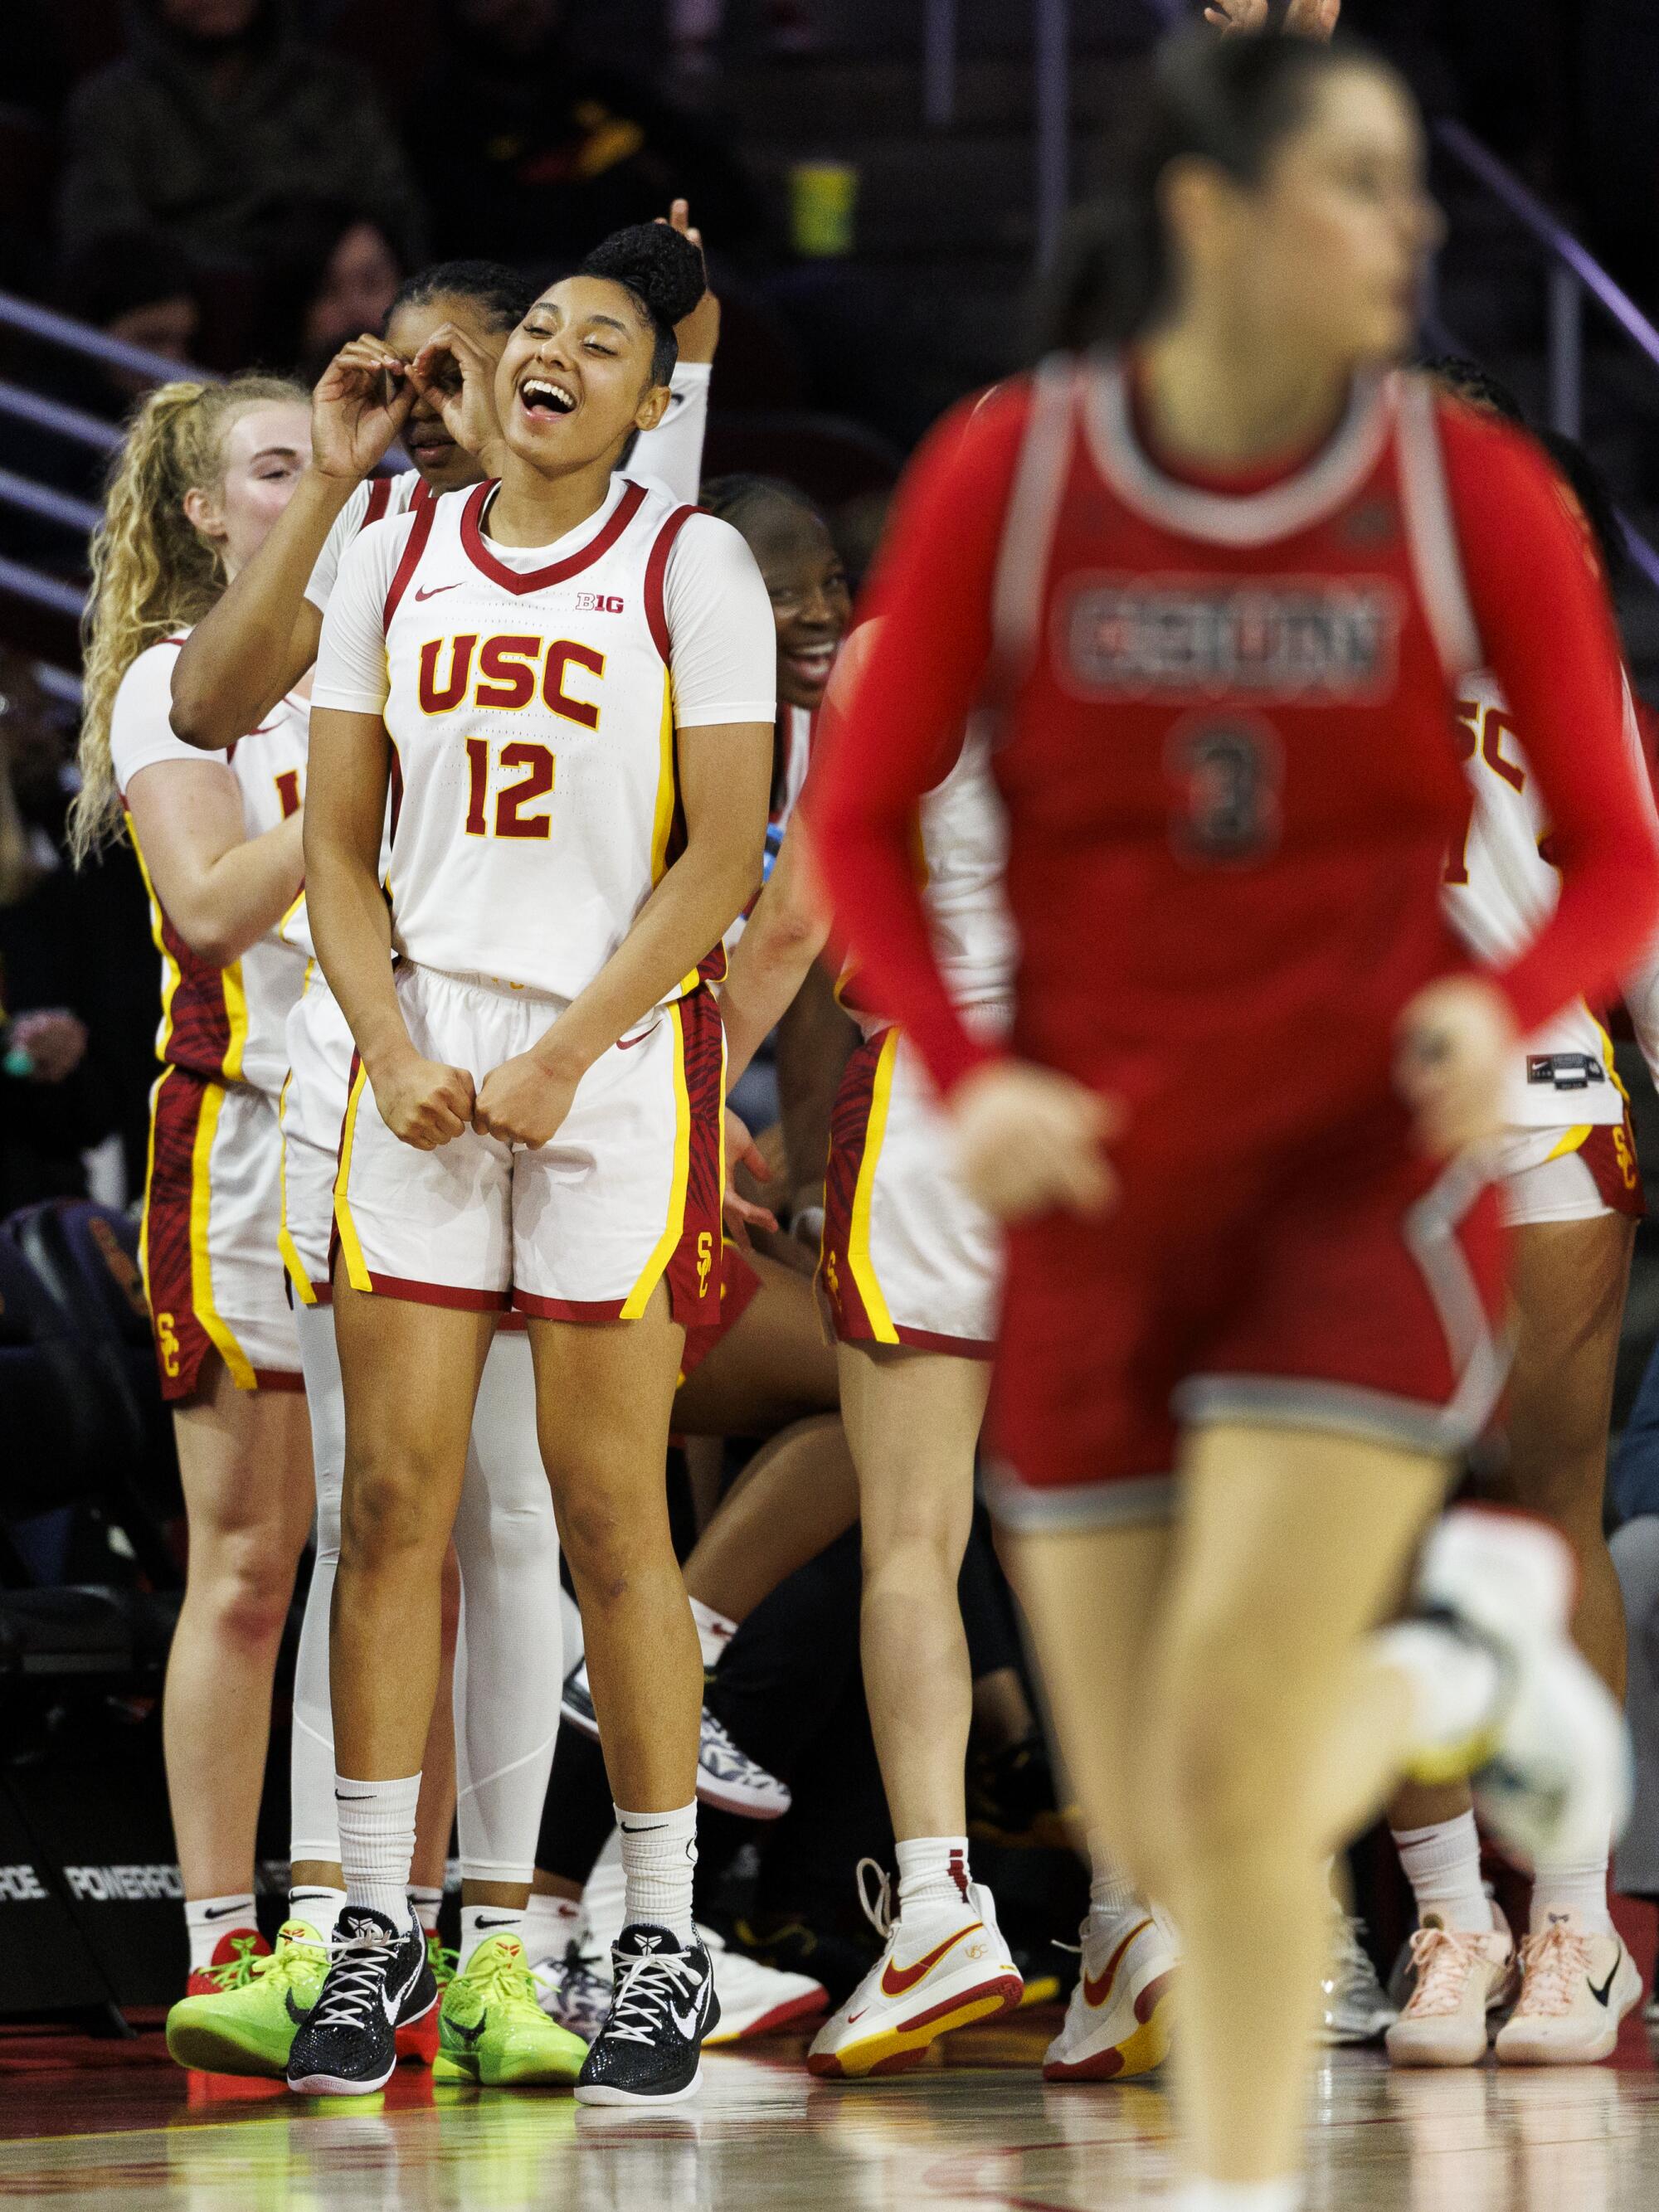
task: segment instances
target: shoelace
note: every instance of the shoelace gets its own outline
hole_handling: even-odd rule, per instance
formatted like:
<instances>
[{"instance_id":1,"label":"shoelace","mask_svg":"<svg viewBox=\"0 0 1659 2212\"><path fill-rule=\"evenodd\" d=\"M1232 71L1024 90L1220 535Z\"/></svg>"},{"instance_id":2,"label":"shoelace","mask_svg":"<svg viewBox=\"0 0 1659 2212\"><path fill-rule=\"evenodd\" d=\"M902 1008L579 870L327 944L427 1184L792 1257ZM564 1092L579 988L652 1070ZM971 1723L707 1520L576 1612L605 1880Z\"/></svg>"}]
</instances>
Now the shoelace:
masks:
<instances>
[{"instance_id":1,"label":"shoelace","mask_svg":"<svg viewBox=\"0 0 1659 2212\"><path fill-rule=\"evenodd\" d=\"M218 1993L224 1994L247 1985L261 1966L265 1963L265 1954L254 1955L258 1936L251 1935L233 1938L233 1957L221 1965L202 1970L214 1984Z\"/></svg>"},{"instance_id":2,"label":"shoelace","mask_svg":"<svg viewBox=\"0 0 1659 2212\"><path fill-rule=\"evenodd\" d=\"M866 1916L884 1944L890 1935L894 1921L890 1877L878 1863L866 1856L859 1860L856 1873L860 1903ZM866 1882L866 1872L875 1877L876 1888L872 1897Z\"/></svg>"},{"instance_id":3,"label":"shoelace","mask_svg":"<svg viewBox=\"0 0 1659 2212\"><path fill-rule=\"evenodd\" d=\"M1413 2018L1449 2015L1460 2008L1473 1967L1485 1960L1485 1937L1475 1932L1451 1930L1437 1927L1420 1927L1411 1938L1410 1960L1416 1980L1407 2010Z\"/></svg>"},{"instance_id":4,"label":"shoelace","mask_svg":"<svg viewBox=\"0 0 1659 2212\"><path fill-rule=\"evenodd\" d=\"M1589 1940L1559 1923L1539 1935L1528 1936L1522 1943L1522 1991L1514 2016L1559 2017L1570 2012L1577 1980L1589 1972L1590 1962Z\"/></svg>"},{"instance_id":5,"label":"shoelace","mask_svg":"<svg viewBox=\"0 0 1659 2212\"><path fill-rule=\"evenodd\" d=\"M325 1985L310 2023L314 2027L359 2028L367 2023L380 2003L380 1991L397 1947L396 1942L369 1936L349 1940L336 1948Z\"/></svg>"},{"instance_id":6,"label":"shoelace","mask_svg":"<svg viewBox=\"0 0 1659 2212\"><path fill-rule=\"evenodd\" d=\"M493 2002L508 2012L527 2007L539 2014L540 2008L533 1977L522 1955L516 1960L498 1950L490 1960L485 1972L480 1975L469 1972L465 1982L486 2002Z\"/></svg>"},{"instance_id":7,"label":"shoelace","mask_svg":"<svg viewBox=\"0 0 1659 2212\"><path fill-rule=\"evenodd\" d=\"M453 1979L459 1962L459 1953L443 1946L440 1936L434 1931L427 1931L425 1941L428 1958L436 1984L441 1991Z\"/></svg>"},{"instance_id":8,"label":"shoelace","mask_svg":"<svg viewBox=\"0 0 1659 2212\"><path fill-rule=\"evenodd\" d=\"M646 1954L622 1962L605 2032L608 2037L648 2045L653 2040L664 2011L677 1999L684 2001L695 1995L697 1978L695 1962L688 1954L678 1952Z\"/></svg>"},{"instance_id":9,"label":"shoelace","mask_svg":"<svg viewBox=\"0 0 1659 2212\"><path fill-rule=\"evenodd\" d=\"M254 1960L252 1970L252 1978L269 1981L281 1988L296 1980L303 1973L314 1972L319 1963L326 1964L328 1954L326 1945L289 1938L279 1940L276 1948L269 1955Z\"/></svg>"}]
</instances>

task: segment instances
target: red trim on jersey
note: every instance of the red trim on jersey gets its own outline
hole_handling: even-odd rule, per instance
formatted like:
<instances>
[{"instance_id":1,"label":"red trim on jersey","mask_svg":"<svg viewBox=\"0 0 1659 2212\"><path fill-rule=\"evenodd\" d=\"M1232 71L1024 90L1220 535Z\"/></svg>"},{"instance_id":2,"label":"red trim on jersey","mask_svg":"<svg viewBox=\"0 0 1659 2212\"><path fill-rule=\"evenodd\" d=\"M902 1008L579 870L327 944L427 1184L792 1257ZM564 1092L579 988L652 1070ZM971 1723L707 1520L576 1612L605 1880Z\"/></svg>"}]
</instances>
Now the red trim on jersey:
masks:
<instances>
[{"instance_id":1,"label":"red trim on jersey","mask_svg":"<svg viewBox=\"0 0 1659 2212\"><path fill-rule=\"evenodd\" d=\"M410 510L416 510L434 505L439 495L422 477L418 482L410 499Z\"/></svg>"},{"instance_id":2,"label":"red trim on jersey","mask_svg":"<svg viewBox=\"0 0 1659 2212\"><path fill-rule=\"evenodd\" d=\"M653 543L647 561L645 580L645 611L652 637L665 665L669 663L672 646L665 611L665 594L666 567L678 533L696 510L694 507L684 506L675 510L664 522Z\"/></svg>"},{"instance_id":3,"label":"red trim on jersey","mask_svg":"<svg viewBox=\"0 0 1659 2212\"><path fill-rule=\"evenodd\" d=\"M389 837L395 843L404 788L400 755L395 742L388 734L389 760Z\"/></svg>"},{"instance_id":4,"label":"red trim on jersey","mask_svg":"<svg viewBox=\"0 0 1659 2212\"><path fill-rule=\"evenodd\" d=\"M256 1387L260 1389L281 1392L301 1393L305 1388L303 1375L298 1370L276 1370L257 1368L253 1370Z\"/></svg>"},{"instance_id":5,"label":"red trim on jersey","mask_svg":"<svg viewBox=\"0 0 1659 2212\"><path fill-rule=\"evenodd\" d=\"M434 1284L368 1271L371 1293L428 1305L478 1312L507 1311L512 1293Z\"/></svg>"},{"instance_id":6,"label":"red trim on jersey","mask_svg":"<svg viewBox=\"0 0 1659 2212\"><path fill-rule=\"evenodd\" d=\"M611 515L593 538L576 553L540 569L523 574L502 563L491 551L482 532L483 512L495 485L493 481L478 486L468 499L460 522L462 547L474 564L495 584L516 595L524 596L552 587L592 566L612 549L646 499L644 488L629 481Z\"/></svg>"},{"instance_id":7,"label":"red trim on jersey","mask_svg":"<svg viewBox=\"0 0 1659 2212\"><path fill-rule=\"evenodd\" d=\"M680 1372L681 1384L688 1380L739 1322L753 1300L764 1287L763 1279L741 1249L727 1238L723 1253L719 1318L709 1323L687 1328Z\"/></svg>"},{"instance_id":8,"label":"red trim on jersey","mask_svg":"<svg viewBox=\"0 0 1659 2212\"><path fill-rule=\"evenodd\" d=\"M610 1300L586 1301L565 1300L542 1297L515 1289L512 1295L513 1310L520 1315L538 1319L588 1325L620 1322L626 1297Z\"/></svg>"},{"instance_id":9,"label":"red trim on jersey","mask_svg":"<svg viewBox=\"0 0 1659 2212\"><path fill-rule=\"evenodd\" d=\"M416 503L410 509L416 518L387 592L383 616L383 628L389 630L390 623L425 550L435 515L435 501L422 505Z\"/></svg>"},{"instance_id":10,"label":"red trim on jersey","mask_svg":"<svg viewBox=\"0 0 1659 2212\"><path fill-rule=\"evenodd\" d=\"M367 504L360 529L363 529L385 517L388 510L391 494L391 478L378 477L371 480Z\"/></svg>"}]
</instances>

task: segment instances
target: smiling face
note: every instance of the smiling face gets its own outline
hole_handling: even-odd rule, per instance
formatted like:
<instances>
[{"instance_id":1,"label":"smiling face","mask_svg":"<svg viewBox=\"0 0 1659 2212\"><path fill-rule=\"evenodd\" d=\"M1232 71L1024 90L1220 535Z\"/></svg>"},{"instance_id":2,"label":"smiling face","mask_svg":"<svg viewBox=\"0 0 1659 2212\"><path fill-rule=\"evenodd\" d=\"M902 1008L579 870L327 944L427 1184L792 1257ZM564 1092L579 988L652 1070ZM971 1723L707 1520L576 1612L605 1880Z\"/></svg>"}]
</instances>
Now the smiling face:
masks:
<instances>
[{"instance_id":1,"label":"smiling face","mask_svg":"<svg viewBox=\"0 0 1659 2212\"><path fill-rule=\"evenodd\" d=\"M412 360L430 337L447 322L455 325L491 356L498 357L509 333L491 322L484 307L469 296L441 294L428 301L401 305L392 316L385 333L387 343L406 360ZM403 442L423 481L434 494L463 489L483 480L485 471L480 461L451 438L433 398L417 396L403 433Z\"/></svg>"},{"instance_id":2,"label":"smiling face","mask_svg":"<svg viewBox=\"0 0 1659 2212\"><path fill-rule=\"evenodd\" d=\"M310 456L309 408L296 401L258 401L242 409L227 427L221 444L222 472L218 483L191 490L185 495L185 513L199 534L219 551L228 580L234 578L256 553L290 498Z\"/></svg>"},{"instance_id":3,"label":"smiling face","mask_svg":"<svg viewBox=\"0 0 1659 2212\"><path fill-rule=\"evenodd\" d=\"M769 589L776 625L780 702L813 712L819 706L851 614L851 592L846 572L823 521L811 510L780 500L767 505L741 526Z\"/></svg>"},{"instance_id":4,"label":"smiling face","mask_svg":"<svg viewBox=\"0 0 1659 2212\"><path fill-rule=\"evenodd\" d=\"M606 459L613 465L630 434L659 422L669 400L669 386L653 382L655 331L626 288L609 279L576 276L553 287L540 298L507 342L497 369L495 394L497 413L508 449L539 473L558 477Z\"/></svg>"}]
</instances>

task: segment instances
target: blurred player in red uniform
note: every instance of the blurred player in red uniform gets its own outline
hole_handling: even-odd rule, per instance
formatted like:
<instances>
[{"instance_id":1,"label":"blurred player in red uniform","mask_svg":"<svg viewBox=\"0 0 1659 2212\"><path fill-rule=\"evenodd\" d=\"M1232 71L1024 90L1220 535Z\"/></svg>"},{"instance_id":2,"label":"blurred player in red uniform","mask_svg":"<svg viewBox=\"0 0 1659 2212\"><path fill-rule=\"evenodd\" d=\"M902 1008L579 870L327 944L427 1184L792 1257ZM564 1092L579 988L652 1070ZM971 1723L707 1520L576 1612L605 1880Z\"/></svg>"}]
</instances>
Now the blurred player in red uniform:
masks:
<instances>
[{"instance_id":1,"label":"blurred player in red uniform","mask_svg":"<svg viewBox=\"0 0 1659 2212\"><path fill-rule=\"evenodd\" d=\"M1396 78L1367 58L1294 40L1174 46L1163 60L1120 219L1079 242L1061 289L1054 358L939 433L914 468L877 589L885 622L808 805L842 927L884 1008L905 1024L945 1097L969 1185L1012 1226L995 1419L999 1504L1068 1761L1089 1814L1181 1926L1187 1960L1180 2039L1195 2209L1293 2207L1307 2043L1328 1918L1320 1863L1400 1775L1474 1766L1481 1803L1528 1849L1615 1817L1621 1790L1617 1714L1565 1637L1571 1565L1559 1540L1521 1521L1456 1516L1431 1539L1419 1584L1442 1613L1370 1639L1442 1496L1452 1456L1489 1412L1503 1372L1493 1323L1503 1282L1496 1206L1464 1150L1498 1127L1502 1073L1519 1036L1628 965L1659 912L1659 866L1620 734L1620 671L1602 596L1539 458L1417 380L1378 374L1410 343L1422 266L1438 234L1418 119ZM1522 719L1559 842L1560 904L1530 948L1488 976L1473 974L1443 921L1438 881L1468 806L1450 724L1458 680L1491 666ZM913 818L977 698L1003 710L995 775L1009 817L1008 894L1022 948L1010 1049L973 1037L949 1002L912 869Z\"/></svg>"}]
</instances>

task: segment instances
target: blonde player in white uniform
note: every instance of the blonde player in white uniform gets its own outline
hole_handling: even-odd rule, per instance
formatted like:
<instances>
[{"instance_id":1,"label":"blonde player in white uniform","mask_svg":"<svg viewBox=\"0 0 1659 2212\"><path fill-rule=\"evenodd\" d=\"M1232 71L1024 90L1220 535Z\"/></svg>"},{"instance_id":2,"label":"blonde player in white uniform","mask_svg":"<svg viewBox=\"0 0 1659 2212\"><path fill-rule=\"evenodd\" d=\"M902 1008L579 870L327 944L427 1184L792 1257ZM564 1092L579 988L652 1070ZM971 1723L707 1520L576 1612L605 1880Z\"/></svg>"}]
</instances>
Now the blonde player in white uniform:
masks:
<instances>
[{"instance_id":1,"label":"blonde player in white uniform","mask_svg":"<svg viewBox=\"0 0 1659 2212\"><path fill-rule=\"evenodd\" d=\"M816 2073L857 2076L917 2065L939 2035L1018 2002L1023 1982L999 1930L991 1897L969 1870L964 1780L972 1682L957 1590L972 1512L975 1454L987 1398L1000 1262L996 1231L953 1182L925 1078L900 1031L873 1012L859 1011L865 1037L845 1069L833 1115L819 1282L839 1340L842 1415L859 1478L865 1565L861 1646L872 1722L896 1843L901 1887L895 1912L884 1881L866 1907L885 1941L881 1960L815 2039L807 2063ZM951 957L953 984L975 1019L994 1030L1006 1019L1012 952L1000 899L1001 820L985 762L983 732L974 731L925 805L919 832L931 917ZM733 1082L797 990L829 933L799 828L790 835L735 953L724 996ZM867 623L848 641L831 684L827 714L860 665L875 627ZM857 1007L856 979L842 979L842 1001Z\"/></svg>"},{"instance_id":2,"label":"blonde player in white uniform","mask_svg":"<svg viewBox=\"0 0 1659 2212\"><path fill-rule=\"evenodd\" d=\"M294 490L309 440L307 396L276 379L242 378L217 386L178 382L154 391L138 409L112 475L104 521L94 539L81 769L71 830L77 857L119 831L124 812L147 878L162 971L162 1006L142 1249L162 1394L172 1405L189 1528L187 1588L168 1659L163 1738L190 1939L190 1991L203 1995L246 1978L260 1942L252 1898L255 1828L265 1761L273 1668L311 1518L311 1470L295 1338L276 1255L280 1154L275 1098L286 1067L285 1018L300 989L304 963L276 934L302 879L300 808L306 759L305 704L294 696L273 700L228 755L208 760L180 744L168 727L169 683L182 638L247 561Z\"/></svg>"},{"instance_id":3,"label":"blonde player in white uniform","mask_svg":"<svg viewBox=\"0 0 1659 2212\"><path fill-rule=\"evenodd\" d=\"M665 412L677 322L702 294L701 258L668 228L621 234L537 302L496 362L459 331L434 341L412 370L462 445L483 444L494 404L501 479L365 531L343 561L319 650L306 858L313 931L360 1052L336 1185L335 1320L347 1395L348 1467L331 1653L342 1849L349 1901L329 1978L289 2062L295 2087L373 2090L387 2075L393 2023L431 2001L422 1954L404 1903L424 1715L433 1685L438 1575L454 1516L477 1382L498 1314L513 1305L530 1317L544 1456L583 1611L592 1680L617 1799L629 1893L611 2013L577 2084L584 2101L654 2101L691 2093L714 2006L708 1961L690 1921L700 1674L696 1633L669 1540L661 1468L684 1328L712 1312L720 1279L721 1037L699 967L758 878L774 698L772 619L752 557L730 530L611 471L627 442ZM394 823L385 892L376 872L389 789Z\"/></svg>"},{"instance_id":4,"label":"blonde player in white uniform","mask_svg":"<svg viewBox=\"0 0 1659 2212\"><path fill-rule=\"evenodd\" d=\"M1582 1003L1529 1040L1510 1079L1507 1131L1496 1163L1512 1246L1516 1340L1506 1418L1510 1459L1497 1483L1504 1499L1545 1515L1573 1542L1581 1576L1574 1637L1603 1679L1622 1696L1626 1645L1620 1589L1602 1528L1606 1457L1613 1374L1636 1224L1645 1210L1627 1105L1606 1030ZM1386 2039L1395 2065L1474 2064L1486 2057L1489 2015L1516 2000L1495 2042L1500 2063L1583 2063L1611 2055L1621 2019L1640 2002L1642 1980L1607 1912L1607 1857L1536 1868L1529 1933L1519 1947L1482 1887L1478 1837L1467 1790L1413 1789L1389 1809L1395 1838L1419 1906L1410 2002ZM1500 964L1532 940L1557 903L1560 879L1549 860L1548 826L1518 732L1493 679L1479 676L1467 684L1458 709L1474 800L1465 846L1449 857L1444 897L1457 933L1481 958ZM1627 983L1626 997L1649 1068L1659 1072L1659 964ZM1601 502L1594 480L1582 482L1587 558L1596 558L1589 513ZM1562 441L1551 449L1577 480L1587 464ZM1483 379L1464 396L1493 405L1492 387ZM1641 742L1627 695L1627 733L1639 763Z\"/></svg>"}]
</instances>

